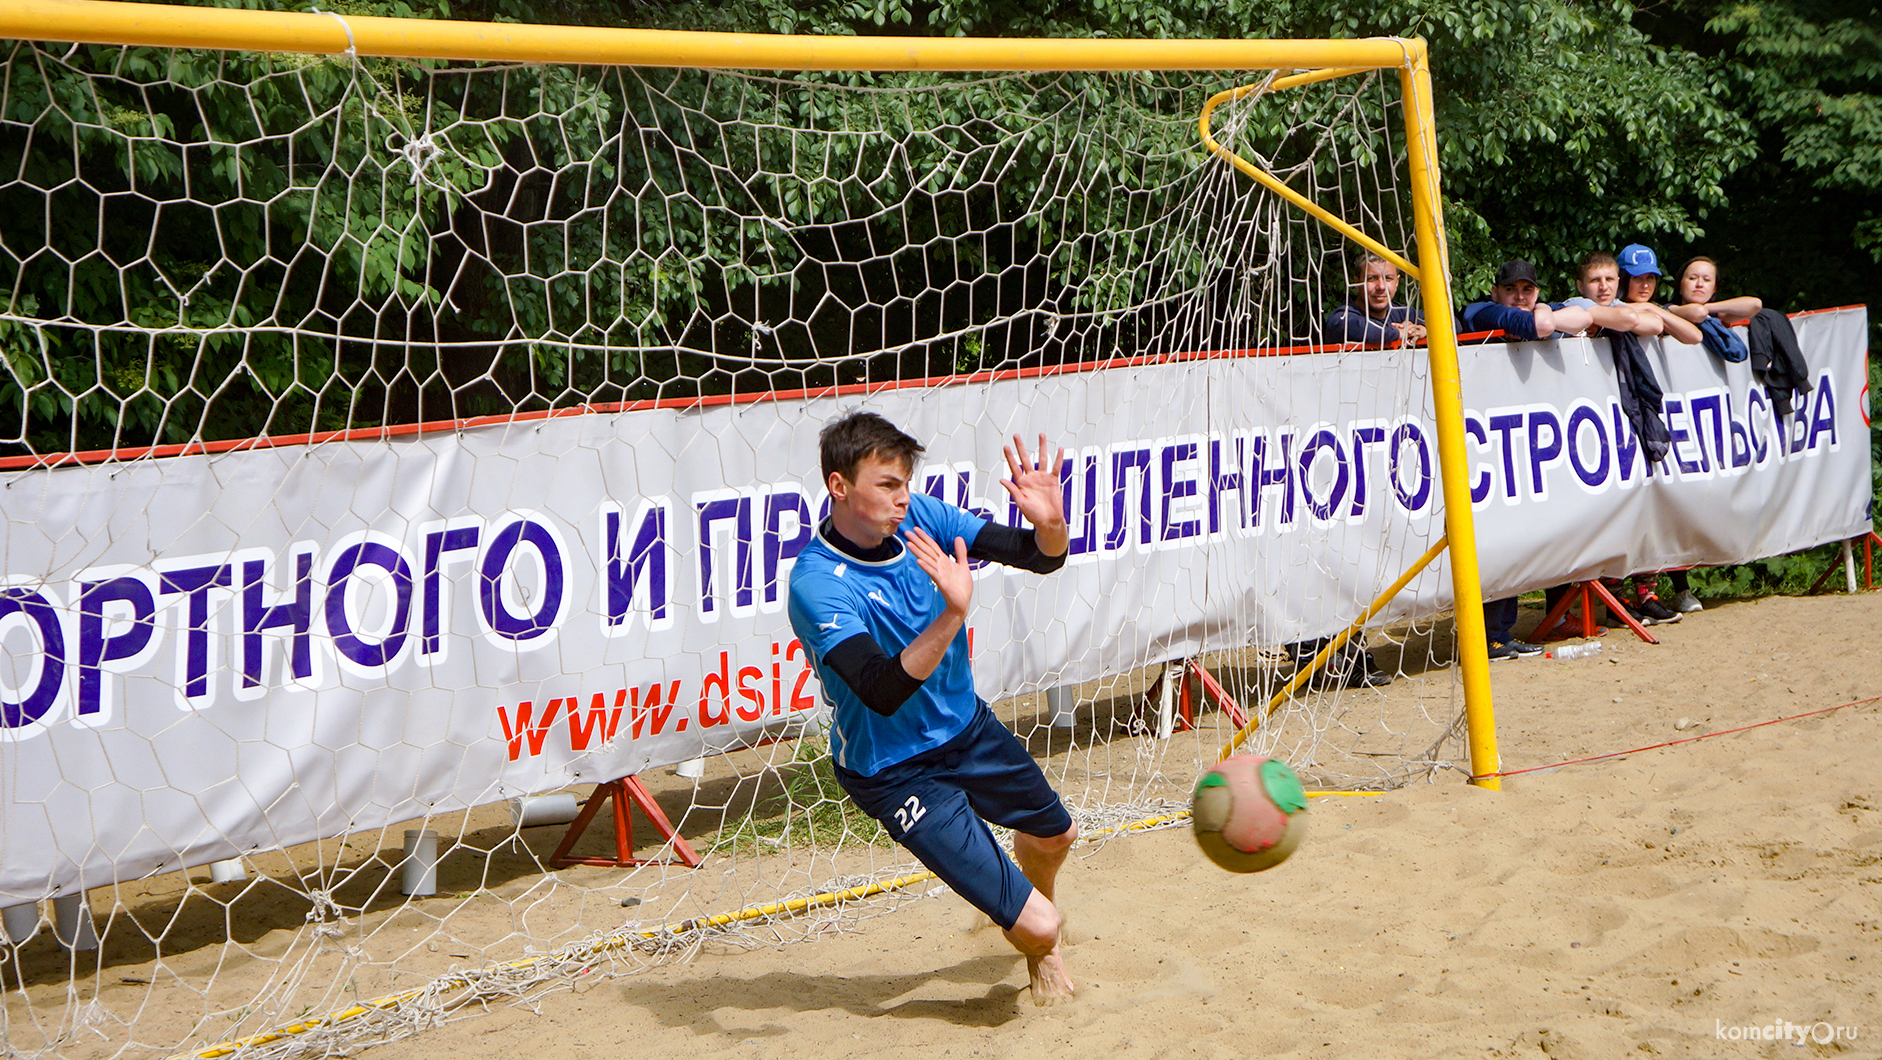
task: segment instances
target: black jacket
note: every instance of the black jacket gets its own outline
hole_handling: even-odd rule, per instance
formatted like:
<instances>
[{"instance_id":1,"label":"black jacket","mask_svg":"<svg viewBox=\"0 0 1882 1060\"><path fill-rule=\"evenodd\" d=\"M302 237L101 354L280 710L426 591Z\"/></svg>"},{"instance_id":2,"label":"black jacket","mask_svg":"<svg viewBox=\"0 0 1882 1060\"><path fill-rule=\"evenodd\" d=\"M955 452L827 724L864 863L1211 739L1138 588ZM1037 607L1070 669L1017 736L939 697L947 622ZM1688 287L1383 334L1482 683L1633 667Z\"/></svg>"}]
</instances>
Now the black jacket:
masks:
<instances>
[{"instance_id":1,"label":"black jacket","mask_svg":"<svg viewBox=\"0 0 1882 1060\"><path fill-rule=\"evenodd\" d=\"M1789 320L1784 314L1765 308L1749 321L1748 341L1752 371L1766 386L1770 394L1773 409L1779 417L1790 416L1795 402L1807 398L1810 388L1808 369Z\"/></svg>"},{"instance_id":2,"label":"black jacket","mask_svg":"<svg viewBox=\"0 0 1882 1060\"><path fill-rule=\"evenodd\" d=\"M1648 462L1656 463L1664 459L1670 447L1670 432L1663 418L1663 389L1648 360L1638 337L1630 332L1609 331L1609 335L1618 381L1619 396L1623 412L1636 433Z\"/></svg>"}]
</instances>

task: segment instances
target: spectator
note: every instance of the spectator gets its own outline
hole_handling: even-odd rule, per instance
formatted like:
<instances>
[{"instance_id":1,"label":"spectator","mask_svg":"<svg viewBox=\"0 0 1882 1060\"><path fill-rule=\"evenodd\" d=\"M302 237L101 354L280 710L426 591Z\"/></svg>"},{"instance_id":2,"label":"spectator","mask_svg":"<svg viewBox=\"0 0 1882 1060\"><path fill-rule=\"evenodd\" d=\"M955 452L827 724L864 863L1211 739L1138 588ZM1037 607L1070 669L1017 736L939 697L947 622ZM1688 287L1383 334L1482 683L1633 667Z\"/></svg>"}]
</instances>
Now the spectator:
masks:
<instances>
[{"instance_id":1,"label":"spectator","mask_svg":"<svg viewBox=\"0 0 1882 1060\"><path fill-rule=\"evenodd\" d=\"M1597 334L1604 328L1630 331L1639 337L1652 337L1664 333L1665 325L1659 315L1630 309L1619 302L1620 284L1619 266L1615 256L1604 251L1594 251L1586 255L1579 264L1577 285L1582 294L1568 299L1556 307L1578 307L1588 310L1595 318L1596 327L1589 334ZM1572 586L1562 585L1549 588L1545 594L1544 613L1549 615ZM1560 640L1574 635L1564 622L1556 628L1537 631L1536 639L1540 641ZM1619 579L1603 579L1619 600L1623 595ZM1626 313L1625 321L1617 316Z\"/></svg>"},{"instance_id":2,"label":"spectator","mask_svg":"<svg viewBox=\"0 0 1882 1060\"><path fill-rule=\"evenodd\" d=\"M1665 333L1668 324L1660 315L1624 305L1619 298L1620 276L1617 258L1605 252L1597 251L1585 256L1579 266L1578 285L1582 295L1567 300L1555 308L1577 307L1589 310L1598 328L1630 331L1639 337L1651 337Z\"/></svg>"},{"instance_id":3,"label":"spectator","mask_svg":"<svg viewBox=\"0 0 1882 1060\"><path fill-rule=\"evenodd\" d=\"M1678 303L1671 308L1671 312L1696 325L1702 323L1708 316L1717 317L1729 326L1747 322L1763 309L1762 301L1756 297L1744 296L1714 301L1718 288L1718 272L1716 263L1708 257L1698 256L1691 259L1681 267L1677 282Z\"/></svg>"},{"instance_id":4,"label":"spectator","mask_svg":"<svg viewBox=\"0 0 1882 1060\"><path fill-rule=\"evenodd\" d=\"M1557 309L1540 300L1539 280L1532 264L1520 259L1505 263L1496 274L1491 300L1467 305L1460 319L1464 331L1501 330L1510 340L1531 341L1563 331L1573 334L1585 331L1596 323L1589 310L1574 306ZM1483 611L1489 659L1498 660L1542 654L1542 647L1516 639L1514 629L1519 613L1517 597L1484 602Z\"/></svg>"},{"instance_id":5,"label":"spectator","mask_svg":"<svg viewBox=\"0 0 1882 1060\"><path fill-rule=\"evenodd\" d=\"M1710 350L1731 363L1749 360L1754 380L1763 385L1770 399L1772 412L1781 420L1790 416L1797 403L1806 399L1811 386L1811 375L1788 318L1780 311L1764 308L1762 301L1750 295L1713 301L1718 285L1716 264L1706 257L1694 257L1681 269L1680 293L1685 302L1675 310L1698 320ZM1728 325L1749 324L1742 341Z\"/></svg>"},{"instance_id":6,"label":"spectator","mask_svg":"<svg viewBox=\"0 0 1882 1060\"><path fill-rule=\"evenodd\" d=\"M1618 268L1626 277L1625 301L1638 311L1656 314L1665 324L1667 335L1689 345L1701 343L1704 337L1693 321L1653 302L1658 290L1662 269L1653 250L1641 244L1630 244L1622 249L1617 259ZM1660 572L1643 572L1633 575L1634 601L1623 600L1643 624L1650 625L1678 622L1686 612L1703 608L1691 592L1687 573L1681 570L1671 572L1672 584L1681 607L1671 609L1657 597Z\"/></svg>"},{"instance_id":7,"label":"spectator","mask_svg":"<svg viewBox=\"0 0 1882 1060\"><path fill-rule=\"evenodd\" d=\"M1354 295L1326 316L1324 327L1326 342L1356 342L1375 348L1400 346L1424 340L1427 334L1420 312L1407 306L1393 304L1402 277L1396 265L1374 254L1368 254L1360 261L1358 271L1352 276Z\"/></svg>"},{"instance_id":8,"label":"spectator","mask_svg":"<svg viewBox=\"0 0 1882 1060\"><path fill-rule=\"evenodd\" d=\"M1664 333L1680 342L1691 345L1700 343L1703 337L1695 322L1685 316L1677 314L1654 302L1662 273L1657 257L1651 249L1641 244L1630 244L1622 249L1617 258L1618 269L1625 279L1621 300L1640 313L1652 314L1664 324Z\"/></svg>"},{"instance_id":9,"label":"spectator","mask_svg":"<svg viewBox=\"0 0 1882 1060\"><path fill-rule=\"evenodd\" d=\"M1491 300L1473 303L1465 308L1460 318L1464 332L1500 330L1511 340L1528 341L1550 337L1557 333L1577 334L1585 331L1594 324L1593 316L1585 309L1577 307L1556 308L1539 300L1540 290L1537 274L1532 263L1519 259L1505 263L1496 274Z\"/></svg>"},{"instance_id":10,"label":"spectator","mask_svg":"<svg viewBox=\"0 0 1882 1060\"><path fill-rule=\"evenodd\" d=\"M1764 308L1760 299L1749 295L1715 300L1718 289L1718 267L1712 258L1696 255L1680 268L1677 283L1677 299L1670 312L1700 327L1717 327L1706 323L1710 318L1728 326L1748 322ZM1703 605L1691 590L1686 572L1678 571L1670 575L1675 594L1670 602L1672 609L1681 613L1692 613L1703 609ZM1736 359L1744 359L1742 350Z\"/></svg>"}]
</instances>

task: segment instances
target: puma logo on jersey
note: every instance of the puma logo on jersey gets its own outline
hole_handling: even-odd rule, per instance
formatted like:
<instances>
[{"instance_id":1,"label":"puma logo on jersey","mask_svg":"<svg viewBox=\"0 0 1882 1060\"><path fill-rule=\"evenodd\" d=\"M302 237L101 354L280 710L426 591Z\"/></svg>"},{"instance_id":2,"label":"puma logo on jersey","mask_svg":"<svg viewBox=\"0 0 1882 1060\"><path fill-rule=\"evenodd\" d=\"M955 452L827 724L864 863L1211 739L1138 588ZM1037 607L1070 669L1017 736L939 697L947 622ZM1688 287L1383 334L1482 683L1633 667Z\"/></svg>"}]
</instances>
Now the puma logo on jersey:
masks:
<instances>
[{"instance_id":1,"label":"puma logo on jersey","mask_svg":"<svg viewBox=\"0 0 1882 1060\"><path fill-rule=\"evenodd\" d=\"M840 617L826 623L818 623L817 627L819 631L826 631L835 630L841 626Z\"/></svg>"},{"instance_id":2,"label":"puma logo on jersey","mask_svg":"<svg viewBox=\"0 0 1882 1060\"><path fill-rule=\"evenodd\" d=\"M886 607L889 606L889 602L876 591L871 591L867 593L868 598L877 602Z\"/></svg>"}]
</instances>

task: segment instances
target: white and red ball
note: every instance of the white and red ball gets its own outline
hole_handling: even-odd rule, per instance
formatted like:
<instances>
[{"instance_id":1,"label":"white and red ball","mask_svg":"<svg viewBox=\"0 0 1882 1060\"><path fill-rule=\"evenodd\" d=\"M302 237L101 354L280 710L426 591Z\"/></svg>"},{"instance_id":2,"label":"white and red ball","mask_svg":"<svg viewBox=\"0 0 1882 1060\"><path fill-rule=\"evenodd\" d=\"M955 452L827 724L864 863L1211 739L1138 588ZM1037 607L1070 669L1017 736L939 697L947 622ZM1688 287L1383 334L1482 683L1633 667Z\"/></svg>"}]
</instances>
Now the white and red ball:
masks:
<instances>
[{"instance_id":1,"label":"white and red ball","mask_svg":"<svg viewBox=\"0 0 1882 1060\"><path fill-rule=\"evenodd\" d=\"M1231 872L1258 872L1279 864L1292 854L1305 833L1307 801L1300 779L1285 762L1252 755L1235 755L1217 764L1200 777L1192 798L1192 823L1196 839L1209 859Z\"/></svg>"}]
</instances>

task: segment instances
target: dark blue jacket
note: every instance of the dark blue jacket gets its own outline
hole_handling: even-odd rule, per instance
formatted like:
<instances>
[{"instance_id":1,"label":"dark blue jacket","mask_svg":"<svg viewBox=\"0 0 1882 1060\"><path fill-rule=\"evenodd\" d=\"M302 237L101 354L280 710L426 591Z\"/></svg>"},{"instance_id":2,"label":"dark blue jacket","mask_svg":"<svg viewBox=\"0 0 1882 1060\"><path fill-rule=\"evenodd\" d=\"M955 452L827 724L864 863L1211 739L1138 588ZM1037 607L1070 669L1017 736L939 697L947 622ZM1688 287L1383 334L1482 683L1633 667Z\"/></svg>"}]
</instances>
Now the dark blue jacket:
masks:
<instances>
[{"instance_id":1,"label":"dark blue jacket","mask_svg":"<svg viewBox=\"0 0 1882 1060\"><path fill-rule=\"evenodd\" d=\"M1403 323L1423 324L1422 314L1407 306L1391 306L1384 322L1369 315L1364 305L1349 302L1335 309L1326 316L1324 323L1325 341L1330 342L1358 342L1370 347L1398 346L1402 342L1399 330L1388 325Z\"/></svg>"},{"instance_id":2,"label":"dark blue jacket","mask_svg":"<svg viewBox=\"0 0 1882 1060\"><path fill-rule=\"evenodd\" d=\"M1462 325L1461 330L1466 333L1501 329L1510 339L1526 341L1536 340L1534 315L1532 311L1499 304L1492 301L1484 301L1471 304L1464 309L1461 318Z\"/></svg>"}]
</instances>

